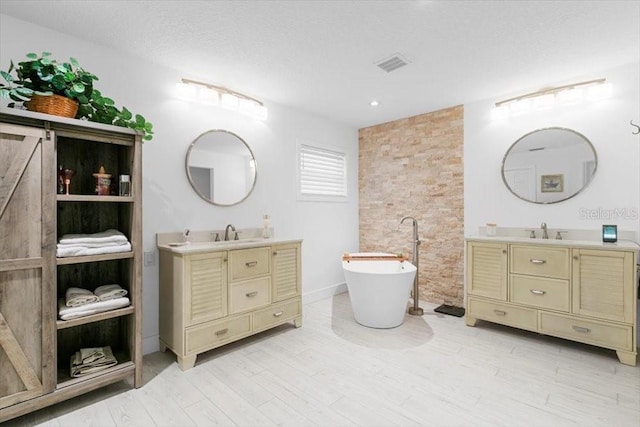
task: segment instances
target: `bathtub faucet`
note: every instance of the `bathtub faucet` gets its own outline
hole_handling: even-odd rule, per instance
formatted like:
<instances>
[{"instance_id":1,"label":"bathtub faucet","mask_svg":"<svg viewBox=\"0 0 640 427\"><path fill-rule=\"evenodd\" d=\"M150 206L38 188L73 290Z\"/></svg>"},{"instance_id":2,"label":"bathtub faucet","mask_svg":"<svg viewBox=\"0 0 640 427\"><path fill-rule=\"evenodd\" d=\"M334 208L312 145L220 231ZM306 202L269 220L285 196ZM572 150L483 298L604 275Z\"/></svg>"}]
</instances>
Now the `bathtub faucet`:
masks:
<instances>
[{"instance_id":1,"label":"bathtub faucet","mask_svg":"<svg viewBox=\"0 0 640 427\"><path fill-rule=\"evenodd\" d=\"M416 245L420 245L421 242L420 242L418 234L418 223L416 219L410 216L406 216L401 219L400 224L401 224L405 223L403 222L408 219L412 221L413 233L413 243ZM415 258L415 254L414 252L414 256ZM416 261L415 259L414 262Z\"/></svg>"},{"instance_id":2,"label":"bathtub faucet","mask_svg":"<svg viewBox=\"0 0 640 427\"><path fill-rule=\"evenodd\" d=\"M400 224L404 224L404 221L408 219L412 221L413 235L413 250L412 263L416 268L416 272L414 280L413 299L414 303L412 307L409 307L408 312L411 315L417 315L421 316L424 314L423 309L419 307L419 289L418 285L419 265L419 258L418 247L421 243L419 238L418 231L418 222L414 217L406 216L401 219Z\"/></svg>"}]
</instances>

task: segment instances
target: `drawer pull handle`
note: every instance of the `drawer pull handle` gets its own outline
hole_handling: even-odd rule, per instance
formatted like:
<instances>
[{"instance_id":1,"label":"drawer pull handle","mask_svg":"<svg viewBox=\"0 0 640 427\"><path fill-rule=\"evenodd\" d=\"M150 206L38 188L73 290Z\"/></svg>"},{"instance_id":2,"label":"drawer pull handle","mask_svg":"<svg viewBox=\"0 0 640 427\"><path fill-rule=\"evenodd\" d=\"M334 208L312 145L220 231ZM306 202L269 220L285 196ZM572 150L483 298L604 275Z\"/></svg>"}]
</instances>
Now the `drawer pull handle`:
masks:
<instances>
[{"instance_id":1,"label":"drawer pull handle","mask_svg":"<svg viewBox=\"0 0 640 427\"><path fill-rule=\"evenodd\" d=\"M279 253L277 251L273 251L272 255L273 254L275 256Z\"/></svg>"},{"instance_id":2,"label":"drawer pull handle","mask_svg":"<svg viewBox=\"0 0 640 427\"><path fill-rule=\"evenodd\" d=\"M224 329L217 331L215 333L216 336L220 336L226 334L228 332L228 328L224 328Z\"/></svg>"},{"instance_id":3,"label":"drawer pull handle","mask_svg":"<svg viewBox=\"0 0 640 427\"><path fill-rule=\"evenodd\" d=\"M546 293L546 291L534 289L530 289L530 292L535 295L545 295Z\"/></svg>"},{"instance_id":4,"label":"drawer pull handle","mask_svg":"<svg viewBox=\"0 0 640 427\"><path fill-rule=\"evenodd\" d=\"M274 315L272 316L277 317L281 317L283 315L283 311L280 311L272 314Z\"/></svg>"},{"instance_id":5,"label":"drawer pull handle","mask_svg":"<svg viewBox=\"0 0 640 427\"><path fill-rule=\"evenodd\" d=\"M494 313L497 315L502 316L506 316L507 313L505 311L494 309Z\"/></svg>"},{"instance_id":6,"label":"drawer pull handle","mask_svg":"<svg viewBox=\"0 0 640 427\"><path fill-rule=\"evenodd\" d=\"M530 259L530 262L534 264L539 264L537 265L545 264L546 262L546 260L538 259Z\"/></svg>"},{"instance_id":7,"label":"drawer pull handle","mask_svg":"<svg viewBox=\"0 0 640 427\"><path fill-rule=\"evenodd\" d=\"M257 261L253 261L251 262L247 262L245 263L246 267L255 267L258 263Z\"/></svg>"},{"instance_id":8,"label":"drawer pull handle","mask_svg":"<svg viewBox=\"0 0 640 427\"><path fill-rule=\"evenodd\" d=\"M256 291L251 291L253 292L249 292L245 294L247 298L248 296L249 298L257 296L258 292Z\"/></svg>"},{"instance_id":9,"label":"drawer pull handle","mask_svg":"<svg viewBox=\"0 0 640 427\"><path fill-rule=\"evenodd\" d=\"M575 326L575 324L572 328L577 332L582 333L589 333L590 331L590 329L585 327Z\"/></svg>"},{"instance_id":10,"label":"drawer pull handle","mask_svg":"<svg viewBox=\"0 0 640 427\"><path fill-rule=\"evenodd\" d=\"M502 254L507 254L507 250L505 249L503 249L502 252Z\"/></svg>"}]
</instances>

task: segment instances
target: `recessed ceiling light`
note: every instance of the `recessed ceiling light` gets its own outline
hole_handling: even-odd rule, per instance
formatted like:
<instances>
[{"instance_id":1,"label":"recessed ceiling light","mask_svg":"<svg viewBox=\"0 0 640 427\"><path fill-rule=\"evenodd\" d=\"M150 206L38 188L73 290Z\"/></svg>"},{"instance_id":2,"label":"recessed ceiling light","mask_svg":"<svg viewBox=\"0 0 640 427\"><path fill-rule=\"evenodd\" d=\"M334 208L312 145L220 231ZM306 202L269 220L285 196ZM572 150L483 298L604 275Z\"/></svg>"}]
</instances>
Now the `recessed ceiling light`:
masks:
<instances>
[{"instance_id":1,"label":"recessed ceiling light","mask_svg":"<svg viewBox=\"0 0 640 427\"><path fill-rule=\"evenodd\" d=\"M370 102L370 105L374 107L378 106L379 105L379 101L375 100L374 100Z\"/></svg>"}]
</instances>

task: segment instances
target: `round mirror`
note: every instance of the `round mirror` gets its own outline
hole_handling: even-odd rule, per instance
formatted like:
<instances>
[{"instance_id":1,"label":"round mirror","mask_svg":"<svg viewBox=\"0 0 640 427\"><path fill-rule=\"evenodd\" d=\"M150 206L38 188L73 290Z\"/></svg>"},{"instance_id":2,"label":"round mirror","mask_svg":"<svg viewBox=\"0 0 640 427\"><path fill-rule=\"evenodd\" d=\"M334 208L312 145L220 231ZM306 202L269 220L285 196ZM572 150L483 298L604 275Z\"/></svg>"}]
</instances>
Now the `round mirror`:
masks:
<instances>
[{"instance_id":1,"label":"round mirror","mask_svg":"<svg viewBox=\"0 0 640 427\"><path fill-rule=\"evenodd\" d=\"M530 202L544 204L555 203L566 200L576 195L590 183L594 176L597 165L597 158L595 150L589 140L578 132L568 129L555 127L533 131L519 138L509 149L504 157L502 167L502 177L505 184L510 191L519 198Z\"/></svg>"},{"instance_id":2,"label":"round mirror","mask_svg":"<svg viewBox=\"0 0 640 427\"><path fill-rule=\"evenodd\" d=\"M257 175L255 158L251 150L244 140L234 133L224 130L210 130L200 135L191 143L186 156L186 170L189 181L196 193L206 201L219 206L231 206L241 202L249 196L255 185Z\"/></svg>"}]
</instances>

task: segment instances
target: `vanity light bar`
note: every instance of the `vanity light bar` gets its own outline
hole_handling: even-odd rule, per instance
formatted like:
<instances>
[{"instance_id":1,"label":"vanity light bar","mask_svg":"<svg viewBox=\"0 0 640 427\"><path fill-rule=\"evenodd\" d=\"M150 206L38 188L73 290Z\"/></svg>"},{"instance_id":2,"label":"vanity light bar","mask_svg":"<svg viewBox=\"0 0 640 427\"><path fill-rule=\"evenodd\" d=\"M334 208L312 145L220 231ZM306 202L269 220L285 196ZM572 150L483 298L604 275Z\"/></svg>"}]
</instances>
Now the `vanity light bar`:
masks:
<instances>
[{"instance_id":1,"label":"vanity light bar","mask_svg":"<svg viewBox=\"0 0 640 427\"><path fill-rule=\"evenodd\" d=\"M215 105L219 105L225 108L240 112L261 120L266 120L267 116L267 110L263 103L257 99L239 92L220 86L194 80L185 78L181 78L180 90L185 98L189 100L198 100L206 104ZM198 85L201 90L195 90Z\"/></svg>"},{"instance_id":2,"label":"vanity light bar","mask_svg":"<svg viewBox=\"0 0 640 427\"><path fill-rule=\"evenodd\" d=\"M586 96L588 100L597 100L610 97L611 93L611 85L607 83L605 78L601 78L544 89L496 102L492 112L492 118L497 119L503 118L509 115L518 115L533 110L542 110L554 107L556 105L563 105L574 104L580 102L584 99L585 95L583 88L586 88Z\"/></svg>"},{"instance_id":3,"label":"vanity light bar","mask_svg":"<svg viewBox=\"0 0 640 427\"><path fill-rule=\"evenodd\" d=\"M574 89L578 87L590 85L604 84L606 81L605 77L600 79L597 79L550 88L542 89L541 90L516 97L497 102L495 104L496 107L509 103L525 99L532 98L544 95L551 94L556 94L562 91Z\"/></svg>"}]
</instances>

